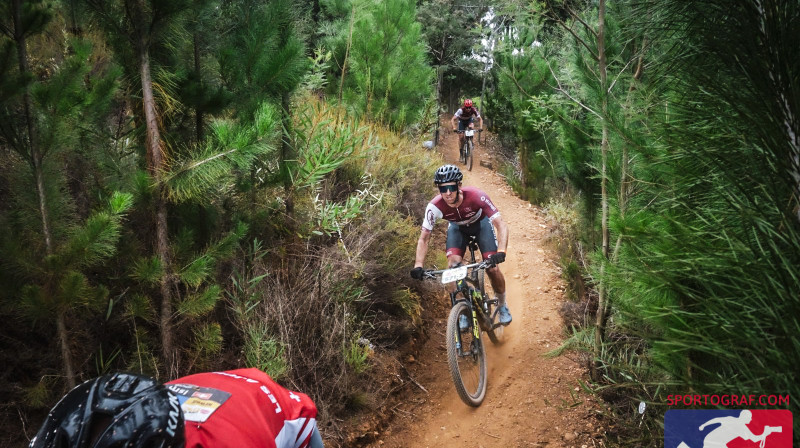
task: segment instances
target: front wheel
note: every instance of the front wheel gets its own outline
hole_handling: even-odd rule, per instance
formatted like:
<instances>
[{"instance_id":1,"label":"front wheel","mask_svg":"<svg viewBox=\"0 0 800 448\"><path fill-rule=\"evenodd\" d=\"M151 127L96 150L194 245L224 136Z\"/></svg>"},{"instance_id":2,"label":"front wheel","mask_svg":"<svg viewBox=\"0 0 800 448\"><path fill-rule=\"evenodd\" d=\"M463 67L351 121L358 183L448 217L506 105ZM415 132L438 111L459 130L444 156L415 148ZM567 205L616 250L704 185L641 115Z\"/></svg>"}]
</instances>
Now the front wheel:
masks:
<instances>
[{"instance_id":1,"label":"front wheel","mask_svg":"<svg viewBox=\"0 0 800 448\"><path fill-rule=\"evenodd\" d=\"M480 328L475 323L471 309L466 302L457 302L450 311L447 327L447 346L448 362L453 380L458 394L464 403L474 407L480 406L485 396L487 381L487 364L484 349L480 335ZM461 331L459 322L462 315L467 317L468 327Z\"/></svg>"},{"instance_id":2,"label":"front wheel","mask_svg":"<svg viewBox=\"0 0 800 448\"><path fill-rule=\"evenodd\" d=\"M472 170L473 162L473 149L474 151L473 142L471 138L467 143L466 146L466 160L465 162L468 168L468 172Z\"/></svg>"}]
</instances>

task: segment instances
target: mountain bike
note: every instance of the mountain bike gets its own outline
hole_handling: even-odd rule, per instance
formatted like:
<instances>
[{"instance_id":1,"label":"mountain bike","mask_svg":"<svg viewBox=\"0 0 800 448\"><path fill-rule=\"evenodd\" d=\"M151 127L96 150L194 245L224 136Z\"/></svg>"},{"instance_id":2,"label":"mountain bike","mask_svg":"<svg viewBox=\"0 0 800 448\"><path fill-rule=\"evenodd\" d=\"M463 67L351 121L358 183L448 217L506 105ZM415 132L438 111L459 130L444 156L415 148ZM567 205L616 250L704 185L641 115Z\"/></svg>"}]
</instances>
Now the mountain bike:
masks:
<instances>
[{"instance_id":1,"label":"mountain bike","mask_svg":"<svg viewBox=\"0 0 800 448\"><path fill-rule=\"evenodd\" d=\"M450 293L451 307L447 323L447 351L449 368L458 394L464 403L474 407L480 406L485 396L487 381L487 361L480 332L485 332L493 343L497 344L502 341L503 327L497 320L498 299L490 299L485 289L485 270L496 265L488 259L476 263L475 253L478 249L476 237L472 236L468 238L469 257L468 264L444 270L425 270L422 278L435 278L440 277L443 284L456 282L456 290Z\"/></svg>"},{"instance_id":2,"label":"mountain bike","mask_svg":"<svg viewBox=\"0 0 800 448\"><path fill-rule=\"evenodd\" d=\"M473 164L473 160L474 144L473 139L475 131L474 129L466 129L464 130L456 130L455 133L464 133L464 141L459 149L460 155L460 162L466 165L469 171L471 171ZM479 133L482 130L478 130Z\"/></svg>"}]
</instances>

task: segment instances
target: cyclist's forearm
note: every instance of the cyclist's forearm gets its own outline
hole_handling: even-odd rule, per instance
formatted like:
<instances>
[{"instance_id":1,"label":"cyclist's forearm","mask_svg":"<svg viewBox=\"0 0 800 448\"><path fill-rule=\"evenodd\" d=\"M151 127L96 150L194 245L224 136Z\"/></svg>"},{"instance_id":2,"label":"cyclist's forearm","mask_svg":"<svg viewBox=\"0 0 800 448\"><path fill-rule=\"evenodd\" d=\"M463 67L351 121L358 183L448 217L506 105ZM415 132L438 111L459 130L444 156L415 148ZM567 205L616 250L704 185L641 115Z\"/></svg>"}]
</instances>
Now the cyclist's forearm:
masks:
<instances>
[{"instance_id":1,"label":"cyclist's forearm","mask_svg":"<svg viewBox=\"0 0 800 448\"><path fill-rule=\"evenodd\" d=\"M415 267L423 267L425 258L427 253L430 239L430 233L423 230L418 240L417 245L415 263Z\"/></svg>"},{"instance_id":2,"label":"cyclist's forearm","mask_svg":"<svg viewBox=\"0 0 800 448\"><path fill-rule=\"evenodd\" d=\"M498 232L498 250L502 252L506 252L507 250L508 238L508 232L507 230L504 232Z\"/></svg>"},{"instance_id":3,"label":"cyclist's forearm","mask_svg":"<svg viewBox=\"0 0 800 448\"><path fill-rule=\"evenodd\" d=\"M414 267L423 267L428 247L427 243L424 243L420 238L417 245L417 250Z\"/></svg>"},{"instance_id":4,"label":"cyclist's forearm","mask_svg":"<svg viewBox=\"0 0 800 448\"><path fill-rule=\"evenodd\" d=\"M509 231L508 227L503 220L497 220L495 224L497 236L498 250L502 252L506 252L508 243L509 235Z\"/></svg>"}]
</instances>

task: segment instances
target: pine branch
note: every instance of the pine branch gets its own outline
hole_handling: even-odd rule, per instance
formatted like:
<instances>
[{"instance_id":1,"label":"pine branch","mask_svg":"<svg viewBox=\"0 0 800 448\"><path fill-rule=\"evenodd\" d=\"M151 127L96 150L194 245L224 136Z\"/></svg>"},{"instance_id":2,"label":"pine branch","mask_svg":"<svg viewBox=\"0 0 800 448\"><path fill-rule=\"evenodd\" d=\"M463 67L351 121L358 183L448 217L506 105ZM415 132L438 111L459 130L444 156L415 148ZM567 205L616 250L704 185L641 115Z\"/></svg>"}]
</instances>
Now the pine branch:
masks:
<instances>
[{"instance_id":1,"label":"pine branch","mask_svg":"<svg viewBox=\"0 0 800 448\"><path fill-rule=\"evenodd\" d=\"M172 200L179 202L200 196L211 191L219 191L220 185L236 176L236 170L244 172L249 170L259 156L264 156L274 148L265 142L273 136L277 123L274 108L265 102L257 112L251 125L246 127L223 121L218 121L212 125L213 136L201 145L197 155L190 155L165 174L164 179L169 188L169 195ZM222 150L216 149L220 147L227 149Z\"/></svg>"}]
</instances>

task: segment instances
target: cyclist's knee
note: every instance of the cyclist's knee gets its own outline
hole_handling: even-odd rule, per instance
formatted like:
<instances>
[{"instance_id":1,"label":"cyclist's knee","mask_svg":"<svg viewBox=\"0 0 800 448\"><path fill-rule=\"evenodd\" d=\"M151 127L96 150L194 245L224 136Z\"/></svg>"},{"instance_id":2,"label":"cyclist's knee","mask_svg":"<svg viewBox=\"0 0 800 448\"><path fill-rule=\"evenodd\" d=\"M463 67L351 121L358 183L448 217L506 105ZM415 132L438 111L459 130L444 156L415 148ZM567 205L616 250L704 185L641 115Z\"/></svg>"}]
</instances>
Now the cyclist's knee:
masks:
<instances>
[{"instance_id":1,"label":"cyclist's knee","mask_svg":"<svg viewBox=\"0 0 800 448\"><path fill-rule=\"evenodd\" d=\"M504 277L498 266L494 266L492 267L487 269L486 272L492 280L496 281L500 281L504 283Z\"/></svg>"},{"instance_id":2,"label":"cyclist's knee","mask_svg":"<svg viewBox=\"0 0 800 448\"><path fill-rule=\"evenodd\" d=\"M454 267L460 264L462 260L462 257L457 255L449 255L448 258L448 264L450 268Z\"/></svg>"}]
</instances>

